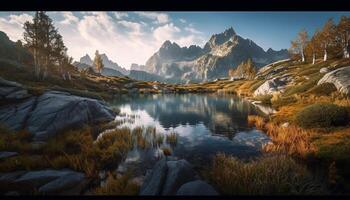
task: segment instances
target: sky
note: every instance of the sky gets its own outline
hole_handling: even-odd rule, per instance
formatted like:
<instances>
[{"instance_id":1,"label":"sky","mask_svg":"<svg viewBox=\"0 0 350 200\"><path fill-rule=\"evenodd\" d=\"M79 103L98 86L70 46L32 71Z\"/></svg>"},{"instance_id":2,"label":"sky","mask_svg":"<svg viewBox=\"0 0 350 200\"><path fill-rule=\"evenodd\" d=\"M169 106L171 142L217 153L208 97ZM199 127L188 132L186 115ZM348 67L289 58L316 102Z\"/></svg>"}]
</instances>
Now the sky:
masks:
<instances>
[{"instance_id":1,"label":"sky","mask_svg":"<svg viewBox=\"0 0 350 200\"><path fill-rule=\"evenodd\" d=\"M301 29L305 28L310 35L318 28L322 28L323 25L331 16L337 24L341 15L350 16L350 12L47 12L63 37L64 42L68 49L68 54L77 61L86 54L89 54L93 60L94 53L97 49L101 53L106 53L109 58L123 67L129 70L131 63L141 64L145 64L148 58L156 52L166 39L175 42L181 46L198 45L202 47L210 39L211 35L219 33L231 27L242 37L251 39L265 50L271 48L275 50L279 50L285 48L289 48L291 40L295 38L297 34ZM31 21L35 12L0 12L0 30L6 33L12 41L16 41L23 38L23 23L26 21Z\"/></svg>"}]
</instances>

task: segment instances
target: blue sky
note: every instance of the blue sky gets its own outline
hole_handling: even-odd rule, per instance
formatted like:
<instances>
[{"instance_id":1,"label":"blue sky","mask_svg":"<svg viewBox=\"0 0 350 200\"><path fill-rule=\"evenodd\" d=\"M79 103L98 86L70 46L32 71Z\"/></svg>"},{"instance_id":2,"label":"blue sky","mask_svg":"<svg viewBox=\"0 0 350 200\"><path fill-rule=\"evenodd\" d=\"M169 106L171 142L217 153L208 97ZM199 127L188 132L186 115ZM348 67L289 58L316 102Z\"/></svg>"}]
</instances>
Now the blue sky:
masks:
<instances>
[{"instance_id":1,"label":"blue sky","mask_svg":"<svg viewBox=\"0 0 350 200\"><path fill-rule=\"evenodd\" d=\"M87 53L92 56L97 48L102 53L108 54L109 58L128 69L131 63L144 64L149 57L158 49L165 40L169 40L177 42L181 46L187 46L193 44L203 46L212 34L219 33L232 26L237 34L245 38L251 39L260 46L266 50L271 47L276 50L283 48L288 48L291 40L295 37L298 31L304 28L311 34L318 28L322 28L323 24L332 16L337 23L341 15L350 16L350 12L48 12L62 36L68 49L68 53L76 60ZM0 30L8 34L11 40L23 39L23 23L32 18L34 12L0 12Z\"/></svg>"}]
</instances>

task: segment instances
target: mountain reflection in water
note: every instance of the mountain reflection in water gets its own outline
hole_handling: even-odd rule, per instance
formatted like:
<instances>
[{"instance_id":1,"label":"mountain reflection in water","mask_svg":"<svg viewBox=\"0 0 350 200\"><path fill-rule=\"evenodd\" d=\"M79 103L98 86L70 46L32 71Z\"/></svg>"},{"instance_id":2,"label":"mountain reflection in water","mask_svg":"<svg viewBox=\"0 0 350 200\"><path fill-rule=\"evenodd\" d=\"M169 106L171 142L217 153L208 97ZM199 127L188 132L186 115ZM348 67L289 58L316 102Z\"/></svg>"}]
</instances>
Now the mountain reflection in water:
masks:
<instances>
[{"instance_id":1,"label":"mountain reflection in water","mask_svg":"<svg viewBox=\"0 0 350 200\"><path fill-rule=\"evenodd\" d=\"M168 94L166 95L158 94L157 95L131 96L122 96L110 103L120 108L120 115L115 118L126 122L120 126L126 126L130 128L134 128L139 126L148 127L155 127L157 132L166 135L172 132L178 133L178 141L176 146L172 146L173 155L179 158L183 158L194 164L207 165L210 161L213 155L219 152L224 152L240 158L248 158L259 154L262 144L268 142L269 138L263 133L255 129L248 128L247 123L247 115L258 113L254 105L236 96L228 95ZM125 163L134 162L142 163L142 165L151 167L156 158L159 153L159 148L143 150L135 148L128 154Z\"/></svg>"}]
</instances>

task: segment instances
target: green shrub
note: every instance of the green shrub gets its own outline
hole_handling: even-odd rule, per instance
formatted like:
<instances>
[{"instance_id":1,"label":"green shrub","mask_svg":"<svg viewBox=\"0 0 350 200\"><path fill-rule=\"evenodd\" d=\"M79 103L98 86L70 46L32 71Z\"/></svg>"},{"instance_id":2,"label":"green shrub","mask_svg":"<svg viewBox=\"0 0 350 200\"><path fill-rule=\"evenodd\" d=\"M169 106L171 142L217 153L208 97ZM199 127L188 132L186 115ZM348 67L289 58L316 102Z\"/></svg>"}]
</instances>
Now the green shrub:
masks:
<instances>
[{"instance_id":1,"label":"green shrub","mask_svg":"<svg viewBox=\"0 0 350 200\"><path fill-rule=\"evenodd\" d=\"M321 79L322 75L317 75L313 77L309 79L309 80L304 83L300 85L292 86L287 88L284 94L285 96L289 96L290 95L303 93L307 91L316 85L319 80Z\"/></svg>"},{"instance_id":2,"label":"green shrub","mask_svg":"<svg viewBox=\"0 0 350 200\"><path fill-rule=\"evenodd\" d=\"M281 155L269 156L265 156L249 162L245 162L239 159L223 154L217 154L214 158L213 163L209 171L209 180L223 195L256 195L301 194L319 194L323 193L321 184L314 181L308 171L301 165L297 163L290 157Z\"/></svg>"},{"instance_id":3,"label":"green shrub","mask_svg":"<svg viewBox=\"0 0 350 200\"><path fill-rule=\"evenodd\" d=\"M324 83L319 85L318 85L314 87L311 89L310 89L309 93L312 94L316 95L317 96L328 96L332 93L336 91L337 91L337 89L333 83Z\"/></svg>"},{"instance_id":4,"label":"green shrub","mask_svg":"<svg viewBox=\"0 0 350 200\"><path fill-rule=\"evenodd\" d=\"M348 122L348 114L345 108L334 104L322 103L318 104L315 104L308 106L301 110L296 114L295 121L298 125L304 128L322 128L334 126L346 125Z\"/></svg>"}]
</instances>

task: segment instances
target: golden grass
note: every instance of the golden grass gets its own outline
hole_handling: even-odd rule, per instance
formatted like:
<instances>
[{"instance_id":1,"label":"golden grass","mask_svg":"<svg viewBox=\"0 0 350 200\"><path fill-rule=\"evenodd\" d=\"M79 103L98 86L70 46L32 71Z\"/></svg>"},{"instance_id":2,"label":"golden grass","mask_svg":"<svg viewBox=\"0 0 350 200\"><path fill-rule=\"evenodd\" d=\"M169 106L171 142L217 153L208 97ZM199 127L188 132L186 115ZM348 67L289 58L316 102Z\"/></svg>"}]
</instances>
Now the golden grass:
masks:
<instances>
[{"instance_id":1,"label":"golden grass","mask_svg":"<svg viewBox=\"0 0 350 200\"><path fill-rule=\"evenodd\" d=\"M123 175L119 177L113 176L112 174L108 174L108 176L106 182L103 186L94 189L94 194L97 195L138 195L139 191L139 186L135 183L130 180L130 176L128 173L125 175Z\"/></svg>"},{"instance_id":2,"label":"golden grass","mask_svg":"<svg viewBox=\"0 0 350 200\"><path fill-rule=\"evenodd\" d=\"M212 165L208 173L208 177L210 181L222 194L229 195L267 195L290 194L320 194L324 193L320 185L313 181L310 175L304 167L298 164L290 157L281 155L265 156L249 162L245 162L239 159L223 154L217 154L214 158Z\"/></svg>"},{"instance_id":3,"label":"golden grass","mask_svg":"<svg viewBox=\"0 0 350 200\"><path fill-rule=\"evenodd\" d=\"M301 158L305 158L311 154L315 151L315 147L311 143L311 137L317 133L315 131L303 129L293 125L289 125L288 127L283 127L279 125L272 123L267 123L265 126L267 133L270 137L272 141L272 143L265 144L263 147L263 152L273 152L284 153L288 155L295 156Z\"/></svg>"},{"instance_id":4,"label":"golden grass","mask_svg":"<svg viewBox=\"0 0 350 200\"><path fill-rule=\"evenodd\" d=\"M172 154L172 150L168 147L162 147L161 150L162 150L164 155L166 156L170 156Z\"/></svg>"},{"instance_id":5,"label":"golden grass","mask_svg":"<svg viewBox=\"0 0 350 200\"><path fill-rule=\"evenodd\" d=\"M33 151L34 151L30 142L32 137L32 136L29 132L25 130L21 130L16 132L10 130L9 128L2 124L0 124L0 151L15 151L21 153L29 153Z\"/></svg>"},{"instance_id":6,"label":"golden grass","mask_svg":"<svg viewBox=\"0 0 350 200\"><path fill-rule=\"evenodd\" d=\"M120 128L122 129L117 129L102 134L95 142L97 154L99 159L99 164L101 164L103 168L104 167L109 168L117 166L125 157L128 152L129 151L130 151L133 146L133 141L131 132L129 128Z\"/></svg>"},{"instance_id":7,"label":"golden grass","mask_svg":"<svg viewBox=\"0 0 350 200\"><path fill-rule=\"evenodd\" d=\"M161 146L159 145L163 144L164 140L164 135L162 134L156 134L154 138L155 138L155 143L157 146Z\"/></svg>"},{"instance_id":8,"label":"golden grass","mask_svg":"<svg viewBox=\"0 0 350 200\"><path fill-rule=\"evenodd\" d=\"M271 122L266 122L264 118L259 116L249 115L248 118L248 126L254 126L258 129L263 131L271 137L272 142L265 144L262 148L264 152L273 152L284 153L288 155L297 156L302 158L306 158L309 155L315 151L314 147L311 143L311 137L317 134L312 130L308 130L300 128L294 125L290 125L286 127L282 127L281 125Z\"/></svg>"},{"instance_id":9,"label":"golden grass","mask_svg":"<svg viewBox=\"0 0 350 200\"><path fill-rule=\"evenodd\" d=\"M252 115L248 115L248 126L251 127L255 126L257 129L262 130L264 131L265 129L266 119L260 116Z\"/></svg>"},{"instance_id":10,"label":"golden grass","mask_svg":"<svg viewBox=\"0 0 350 200\"><path fill-rule=\"evenodd\" d=\"M166 135L166 142L171 145L174 146L176 146L178 139L178 134L175 132L171 132L171 133Z\"/></svg>"}]
</instances>

